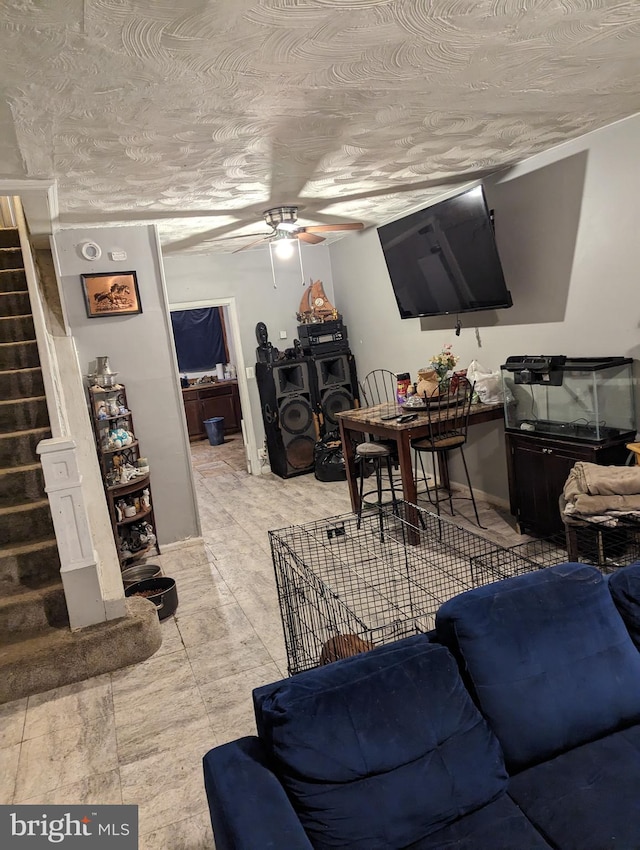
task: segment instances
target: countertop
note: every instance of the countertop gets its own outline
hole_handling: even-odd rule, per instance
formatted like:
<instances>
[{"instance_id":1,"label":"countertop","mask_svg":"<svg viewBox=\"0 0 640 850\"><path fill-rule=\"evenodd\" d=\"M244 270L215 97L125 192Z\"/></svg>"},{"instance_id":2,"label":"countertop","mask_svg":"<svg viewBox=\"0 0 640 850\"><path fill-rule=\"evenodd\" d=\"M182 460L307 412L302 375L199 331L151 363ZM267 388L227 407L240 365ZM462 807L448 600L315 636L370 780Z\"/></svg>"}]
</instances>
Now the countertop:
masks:
<instances>
[{"instance_id":1,"label":"countertop","mask_svg":"<svg viewBox=\"0 0 640 850\"><path fill-rule=\"evenodd\" d=\"M192 384L188 387L182 387L183 392L185 392L203 389L208 389L218 387L238 385L237 379L230 379L228 380L217 381L198 383Z\"/></svg>"}]
</instances>

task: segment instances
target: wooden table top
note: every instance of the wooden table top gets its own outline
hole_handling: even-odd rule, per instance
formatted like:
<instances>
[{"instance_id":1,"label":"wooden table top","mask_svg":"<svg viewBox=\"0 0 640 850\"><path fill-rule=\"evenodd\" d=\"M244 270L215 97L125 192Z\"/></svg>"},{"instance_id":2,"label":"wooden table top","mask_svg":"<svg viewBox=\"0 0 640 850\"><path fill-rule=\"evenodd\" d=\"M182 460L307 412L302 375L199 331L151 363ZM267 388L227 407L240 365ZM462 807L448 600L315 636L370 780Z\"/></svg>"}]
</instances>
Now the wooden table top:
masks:
<instances>
[{"instance_id":1,"label":"wooden table top","mask_svg":"<svg viewBox=\"0 0 640 850\"><path fill-rule=\"evenodd\" d=\"M356 408L334 414L338 419L342 419L344 426L348 428L350 424L359 425L361 430L363 425L370 425L379 428L387 428L391 431L398 431L409 430L423 424L427 424L427 409L405 408L393 403L384 403L378 405L362 408ZM502 402L487 404L478 402L471 405L469 419L470 423L504 418L504 406ZM394 419L384 421L381 417L393 414L400 415L406 413L416 413L419 418L405 423L399 423ZM441 411L442 418L446 418L448 410L445 406Z\"/></svg>"}]
</instances>

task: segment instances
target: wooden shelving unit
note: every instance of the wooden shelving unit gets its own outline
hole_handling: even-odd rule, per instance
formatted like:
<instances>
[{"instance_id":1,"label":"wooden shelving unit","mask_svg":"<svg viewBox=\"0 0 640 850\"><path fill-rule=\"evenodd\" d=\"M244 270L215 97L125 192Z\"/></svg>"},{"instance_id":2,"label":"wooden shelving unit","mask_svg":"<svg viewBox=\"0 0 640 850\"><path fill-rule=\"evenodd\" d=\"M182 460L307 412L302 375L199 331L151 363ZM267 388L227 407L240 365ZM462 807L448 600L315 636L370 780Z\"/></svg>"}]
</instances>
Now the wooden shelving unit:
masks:
<instances>
[{"instance_id":1,"label":"wooden shelving unit","mask_svg":"<svg viewBox=\"0 0 640 850\"><path fill-rule=\"evenodd\" d=\"M114 537L121 567L126 567L152 553L160 554L157 537L149 472L140 467L141 449L134 431L133 415L128 406L125 387L119 384L108 388L89 386L89 409ZM126 438L119 445L117 441L123 436L126 431ZM135 507L135 515L126 515Z\"/></svg>"}]
</instances>

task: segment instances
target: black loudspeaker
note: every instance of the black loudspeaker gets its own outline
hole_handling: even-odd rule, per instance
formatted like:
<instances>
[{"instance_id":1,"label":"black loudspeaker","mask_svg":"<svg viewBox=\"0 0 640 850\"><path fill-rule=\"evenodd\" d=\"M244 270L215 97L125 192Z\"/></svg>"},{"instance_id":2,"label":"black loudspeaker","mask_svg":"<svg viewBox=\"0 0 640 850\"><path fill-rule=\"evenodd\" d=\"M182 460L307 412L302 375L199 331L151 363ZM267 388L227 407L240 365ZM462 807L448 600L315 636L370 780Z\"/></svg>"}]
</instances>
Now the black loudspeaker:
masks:
<instances>
[{"instance_id":1,"label":"black loudspeaker","mask_svg":"<svg viewBox=\"0 0 640 850\"><path fill-rule=\"evenodd\" d=\"M314 357L314 366L316 390L316 408L322 416L324 434L338 427L337 413L354 408L355 404L359 399L355 360L353 353L349 352L330 354Z\"/></svg>"},{"instance_id":2,"label":"black loudspeaker","mask_svg":"<svg viewBox=\"0 0 640 850\"><path fill-rule=\"evenodd\" d=\"M311 357L279 363L257 363L255 367L271 470L283 478L311 472L314 468L314 446L317 439L316 425L314 419L314 400Z\"/></svg>"}]
</instances>

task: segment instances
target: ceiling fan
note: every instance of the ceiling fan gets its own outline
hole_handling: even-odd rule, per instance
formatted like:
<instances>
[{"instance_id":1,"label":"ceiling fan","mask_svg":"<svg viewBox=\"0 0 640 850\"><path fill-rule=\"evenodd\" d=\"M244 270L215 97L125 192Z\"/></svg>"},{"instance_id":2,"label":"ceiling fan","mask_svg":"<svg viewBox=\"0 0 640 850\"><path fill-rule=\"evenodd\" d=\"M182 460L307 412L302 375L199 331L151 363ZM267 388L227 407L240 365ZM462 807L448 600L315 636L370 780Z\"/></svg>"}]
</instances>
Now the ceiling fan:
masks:
<instances>
[{"instance_id":1,"label":"ceiling fan","mask_svg":"<svg viewBox=\"0 0 640 850\"><path fill-rule=\"evenodd\" d=\"M329 232L363 230L364 226L362 222L343 223L302 226L297 223L298 213L298 206L281 206L268 209L262 213L267 225L271 227L271 231L259 234L260 238L249 243L233 252L234 253L248 249L259 243L283 240L293 240L297 239L308 244L318 244L326 239L317 233Z\"/></svg>"}]
</instances>

